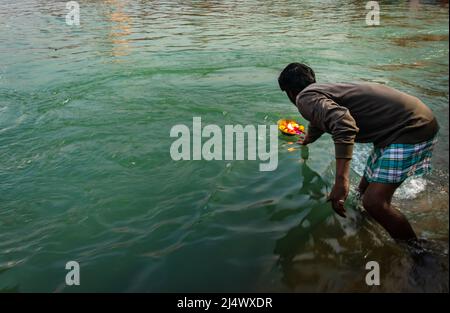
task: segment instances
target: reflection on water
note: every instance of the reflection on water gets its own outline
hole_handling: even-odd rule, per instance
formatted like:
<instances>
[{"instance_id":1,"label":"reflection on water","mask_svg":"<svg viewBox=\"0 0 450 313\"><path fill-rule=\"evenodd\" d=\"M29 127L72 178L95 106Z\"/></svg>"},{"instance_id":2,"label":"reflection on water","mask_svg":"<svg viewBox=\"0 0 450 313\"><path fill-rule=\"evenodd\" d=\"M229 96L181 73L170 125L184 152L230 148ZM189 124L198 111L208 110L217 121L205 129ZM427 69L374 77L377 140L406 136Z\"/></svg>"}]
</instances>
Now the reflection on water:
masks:
<instances>
[{"instance_id":1,"label":"reflection on water","mask_svg":"<svg viewBox=\"0 0 450 313\"><path fill-rule=\"evenodd\" d=\"M111 26L112 24L110 35L111 41L113 45L112 52L112 56L127 56L130 51L128 36L132 34L130 24L130 17L123 11L124 7L123 1L109 0L105 3L111 6L112 11L110 16Z\"/></svg>"},{"instance_id":2,"label":"reflection on water","mask_svg":"<svg viewBox=\"0 0 450 313\"><path fill-rule=\"evenodd\" d=\"M72 291L64 283L64 264L69 260L78 260L83 268L81 291L448 291L448 224L448 1L383 2L381 27L367 27L364 23L366 11L361 1L164 1L80 1L81 27L70 27L65 24L65 1L28 0L0 2L0 291ZM307 155L290 139L279 137L279 169L269 173L259 172L256 162L232 161L202 162L175 162L170 159L170 127L178 123L190 125L193 116L201 116L204 123L220 125L274 124L281 118L293 118L305 123L277 87L276 78L280 70L291 61L306 61L316 70L319 81L370 81L386 84L418 96L433 109L442 127L434 159L435 171L431 177L408 182L396 195L393 203L406 214L423 240L422 258L395 243L363 212L353 190L347 205L349 218L336 218L325 198L333 182L334 148L328 135L311 145L307 162L300 158ZM366 260L377 260L382 267L382 285L377 290L364 284ZM357 145L352 163L352 186L357 184L371 146Z\"/></svg>"},{"instance_id":3,"label":"reflection on water","mask_svg":"<svg viewBox=\"0 0 450 313\"><path fill-rule=\"evenodd\" d=\"M404 47L416 47L420 46L421 42L430 42L441 41L448 42L449 38L449 36L448 35L426 34L417 34L419 35L409 36L411 37L393 38L392 40L394 44Z\"/></svg>"},{"instance_id":4,"label":"reflection on water","mask_svg":"<svg viewBox=\"0 0 450 313\"><path fill-rule=\"evenodd\" d=\"M289 288L294 289L298 286L306 288L317 288L317 283L321 281L322 275L319 274L323 270L319 264L323 262L316 263L320 258L327 254L327 249L324 249L323 242L328 249L327 243L331 243L333 247L339 250L339 244L335 238L342 237L343 230L333 226L334 220L331 216L324 222L325 218L329 215L323 204L326 200L327 194L323 187L327 185L320 175L309 168L305 161L301 165L301 174L304 178L301 189L298 192L303 195L309 195L310 198L315 200L316 204L306 210L306 214L295 227L291 228L284 236L276 241L275 254L280 256L279 263L283 272L283 281ZM283 218L290 218L289 214L283 214ZM318 227L320 230L319 235L315 236ZM321 214L311 211L322 211ZM282 213L278 211L278 216ZM329 234L327 230L332 231ZM327 262L334 260L327 260Z\"/></svg>"}]
</instances>

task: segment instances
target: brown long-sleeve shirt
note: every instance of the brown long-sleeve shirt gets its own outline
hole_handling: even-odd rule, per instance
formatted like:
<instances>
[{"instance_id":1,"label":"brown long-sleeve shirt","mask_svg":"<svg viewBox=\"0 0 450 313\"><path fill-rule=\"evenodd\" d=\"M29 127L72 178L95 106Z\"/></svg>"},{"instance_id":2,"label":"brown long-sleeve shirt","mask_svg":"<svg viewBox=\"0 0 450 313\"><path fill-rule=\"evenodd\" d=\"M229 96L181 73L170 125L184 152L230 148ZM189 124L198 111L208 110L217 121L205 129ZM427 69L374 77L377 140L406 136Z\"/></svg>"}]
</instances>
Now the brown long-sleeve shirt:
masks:
<instances>
[{"instance_id":1,"label":"brown long-sleeve shirt","mask_svg":"<svg viewBox=\"0 0 450 313\"><path fill-rule=\"evenodd\" d=\"M308 85L297 97L296 104L301 115L310 122L308 129L308 135L311 142L315 141L325 132L330 133L334 141L336 158L351 158L352 156L354 142L372 142L377 147L383 147L393 143L401 143L410 144L417 143L431 139L438 132L439 126L431 110L417 98L389 87L383 85L371 83L352 83L318 84Z\"/></svg>"}]
</instances>

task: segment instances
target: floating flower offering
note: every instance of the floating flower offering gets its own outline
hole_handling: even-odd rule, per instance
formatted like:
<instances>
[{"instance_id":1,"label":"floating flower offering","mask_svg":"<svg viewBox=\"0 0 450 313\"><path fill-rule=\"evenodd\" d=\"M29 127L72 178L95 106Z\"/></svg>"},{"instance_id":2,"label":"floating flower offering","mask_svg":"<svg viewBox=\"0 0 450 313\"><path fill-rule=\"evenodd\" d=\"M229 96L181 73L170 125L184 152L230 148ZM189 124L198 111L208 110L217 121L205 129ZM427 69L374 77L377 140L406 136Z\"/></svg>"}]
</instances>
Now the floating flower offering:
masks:
<instances>
[{"instance_id":1,"label":"floating flower offering","mask_svg":"<svg viewBox=\"0 0 450 313\"><path fill-rule=\"evenodd\" d=\"M293 135L299 135L303 133L304 133L304 126L299 124L295 121L293 120L283 119L278 121L278 127L281 132L286 135L292 136Z\"/></svg>"}]
</instances>

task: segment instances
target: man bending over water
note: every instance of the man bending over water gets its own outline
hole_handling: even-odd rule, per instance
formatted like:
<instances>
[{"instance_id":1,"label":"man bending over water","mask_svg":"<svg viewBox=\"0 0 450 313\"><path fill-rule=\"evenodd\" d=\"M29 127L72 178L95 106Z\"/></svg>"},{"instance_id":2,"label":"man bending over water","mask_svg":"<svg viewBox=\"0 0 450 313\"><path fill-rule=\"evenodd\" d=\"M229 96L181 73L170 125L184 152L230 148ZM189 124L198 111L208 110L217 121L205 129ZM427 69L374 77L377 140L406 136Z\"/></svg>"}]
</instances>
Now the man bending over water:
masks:
<instances>
[{"instance_id":1,"label":"man bending over water","mask_svg":"<svg viewBox=\"0 0 450 313\"><path fill-rule=\"evenodd\" d=\"M335 183L328 198L335 212L345 218L344 202L349 194L349 174L354 142L373 143L374 148L368 159L364 173L358 188L363 200L364 209L388 231L393 238L403 240L415 239L416 235L408 221L402 213L391 206L391 201L395 191L408 176L425 174L431 170L431 162L432 150L436 142L436 137L439 127L435 117L429 108L417 98L391 88L379 84L367 83L358 84L354 83L316 84L314 71L308 66L298 63L291 63L283 70L278 79L279 85L309 124L307 134L299 143L306 145L314 142L325 132L331 134L335 144L336 170Z\"/></svg>"}]
</instances>

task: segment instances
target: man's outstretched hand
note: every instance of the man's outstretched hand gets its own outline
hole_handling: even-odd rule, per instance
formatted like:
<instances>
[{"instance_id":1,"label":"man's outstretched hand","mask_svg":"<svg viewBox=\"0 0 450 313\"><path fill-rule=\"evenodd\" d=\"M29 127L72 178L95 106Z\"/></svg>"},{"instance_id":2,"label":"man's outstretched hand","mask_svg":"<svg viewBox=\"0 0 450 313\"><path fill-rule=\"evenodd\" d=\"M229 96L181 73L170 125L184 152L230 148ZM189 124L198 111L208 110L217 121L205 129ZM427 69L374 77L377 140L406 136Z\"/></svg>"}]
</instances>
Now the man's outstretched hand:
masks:
<instances>
[{"instance_id":1,"label":"man's outstretched hand","mask_svg":"<svg viewBox=\"0 0 450 313\"><path fill-rule=\"evenodd\" d=\"M332 207L335 212L342 217L346 218L346 211L344 205L344 203L347 198L349 191L349 184L348 179L341 179L336 182L331 192L328 197L327 201L331 202Z\"/></svg>"},{"instance_id":2,"label":"man's outstretched hand","mask_svg":"<svg viewBox=\"0 0 450 313\"><path fill-rule=\"evenodd\" d=\"M301 145L305 145L305 146L309 144L310 143L312 142L310 140L308 134L303 134L299 136L299 140L296 142Z\"/></svg>"},{"instance_id":3,"label":"man's outstretched hand","mask_svg":"<svg viewBox=\"0 0 450 313\"><path fill-rule=\"evenodd\" d=\"M336 161L336 174L335 183L330 194L329 193L328 199L331 203L332 207L337 214L343 217L346 217L346 211L344 205L345 200L346 200L349 193L349 179L350 165L351 159L337 158Z\"/></svg>"},{"instance_id":4,"label":"man's outstretched hand","mask_svg":"<svg viewBox=\"0 0 450 313\"><path fill-rule=\"evenodd\" d=\"M351 159L341 158L336 158L336 176L335 183L330 194L327 199L328 202L331 202L332 207L335 212L342 217L346 218L346 211L344 205L349 193L349 179L350 165ZM301 136L297 142L299 144L305 146L311 143L308 134L304 134L306 135Z\"/></svg>"}]
</instances>

